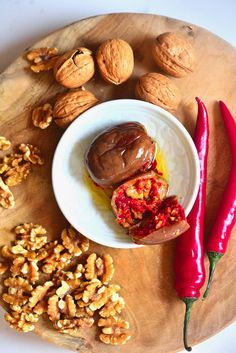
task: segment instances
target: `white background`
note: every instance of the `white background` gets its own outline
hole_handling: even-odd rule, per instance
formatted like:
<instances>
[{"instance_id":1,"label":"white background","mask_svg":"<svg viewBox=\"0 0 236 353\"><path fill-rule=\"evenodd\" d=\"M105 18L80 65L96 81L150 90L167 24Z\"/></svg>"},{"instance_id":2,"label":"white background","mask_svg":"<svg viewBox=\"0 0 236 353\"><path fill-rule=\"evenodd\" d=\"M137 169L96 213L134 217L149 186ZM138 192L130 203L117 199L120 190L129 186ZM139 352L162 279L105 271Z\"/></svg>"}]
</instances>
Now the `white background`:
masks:
<instances>
[{"instance_id":1,"label":"white background","mask_svg":"<svg viewBox=\"0 0 236 353\"><path fill-rule=\"evenodd\" d=\"M154 1L146 0L75 0L0 0L0 73L27 47L54 30L80 19L94 15L115 12L136 12L153 13L180 19L185 20L206 28L228 41L236 47L236 0L197 0L193 1L189 0L158 0ZM42 340L34 334L19 334L8 328L3 319L3 311L1 308L0 313L0 353L11 353L15 352L20 353L65 353L69 351L52 345ZM194 347L194 353L236 353L236 323L235 323L205 342ZM118 352L120 349L111 349L112 352Z\"/></svg>"}]
</instances>

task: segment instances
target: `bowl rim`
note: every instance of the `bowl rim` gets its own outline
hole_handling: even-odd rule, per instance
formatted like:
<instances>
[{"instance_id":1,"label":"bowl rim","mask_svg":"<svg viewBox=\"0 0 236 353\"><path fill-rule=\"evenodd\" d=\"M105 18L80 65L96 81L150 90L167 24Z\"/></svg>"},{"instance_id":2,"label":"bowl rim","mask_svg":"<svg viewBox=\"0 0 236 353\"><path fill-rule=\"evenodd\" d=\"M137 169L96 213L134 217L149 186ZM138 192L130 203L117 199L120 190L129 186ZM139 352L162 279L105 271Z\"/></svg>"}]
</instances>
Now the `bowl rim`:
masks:
<instances>
[{"instance_id":1,"label":"bowl rim","mask_svg":"<svg viewBox=\"0 0 236 353\"><path fill-rule=\"evenodd\" d=\"M136 104L137 106L150 108L163 115L173 124L179 129L186 139L193 157L192 161L193 161L195 170L193 187L193 191L191 197L187 206L185 209L186 218L191 210L193 206L196 199L199 187L200 181L200 167L198 154L195 145L191 136L188 131L176 116L162 108L151 103L135 99L123 99L121 98L102 102L90 108L77 117L68 127L62 135L58 143L54 152L51 171L51 175L52 185L54 196L56 200L57 204L63 215L70 224L82 234L91 240L101 245L110 247L123 249L138 248L144 246L130 242L118 244L120 243L118 242L114 244L112 240L108 242L104 242L97 239L96 236L88 235L83 229L76 227L73 221L70 216L69 218L65 207L63 206L63 202L60 201L57 194L55 186L56 182L56 162L59 149L63 142L64 136L78 124L78 119L86 119L87 115L92 113L98 109L101 109L105 106L113 106L117 104L125 104L132 105Z\"/></svg>"}]
</instances>

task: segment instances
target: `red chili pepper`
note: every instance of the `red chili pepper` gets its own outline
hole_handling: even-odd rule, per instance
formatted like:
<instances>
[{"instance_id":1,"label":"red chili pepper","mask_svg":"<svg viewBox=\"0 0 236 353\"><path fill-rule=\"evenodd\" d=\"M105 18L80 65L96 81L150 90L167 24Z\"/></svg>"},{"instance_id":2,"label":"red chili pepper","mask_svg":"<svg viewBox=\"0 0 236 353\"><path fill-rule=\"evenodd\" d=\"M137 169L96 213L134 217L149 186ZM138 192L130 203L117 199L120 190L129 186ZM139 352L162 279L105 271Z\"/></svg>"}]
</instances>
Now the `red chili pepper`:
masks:
<instances>
[{"instance_id":1,"label":"red chili pepper","mask_svg":"<svg viewBox=\"0 0 236 353\"><path fill-rule=\"evenodd\" d=\"M236 221L236 124L230 112L224 103L221 100L219 103L220 110L229 140L230 148L232 156L232 163L231 170L228 181L223 194L222 201L220 205L216 216L216 220L214 224L210 234L207 240L206 249L210 263L209 278L207 287L205 292L203 296L204 300L207 297L217 262L219 261L226 251L231 232L234 225Z\"/></svg>"},{"instance_id":2,"label":"red chili pepper","mask_svg":"<svg viewBox=\"0 0 236 353\"><path fill-rule=\"evenodd\" d=\"M207 111L202 101L198 98L196 98L198 106L198 114L194 136L194 140L198 153L200 164L200 185L197 197L194 205L187 219L187 220L191 228L178 238L176 244L175 265L175 288L180 299L185 303L186 307L184 322L183 338L184 342L184 346L187 351L191 351L192 348L187 345L187 333L191 310L193 303L200 297L200 289L203 285L205 281L204 254L203 242L204 234L204 221L206 198L207 161L209 132L208 117Z\"/></svg>"}]
</instances>

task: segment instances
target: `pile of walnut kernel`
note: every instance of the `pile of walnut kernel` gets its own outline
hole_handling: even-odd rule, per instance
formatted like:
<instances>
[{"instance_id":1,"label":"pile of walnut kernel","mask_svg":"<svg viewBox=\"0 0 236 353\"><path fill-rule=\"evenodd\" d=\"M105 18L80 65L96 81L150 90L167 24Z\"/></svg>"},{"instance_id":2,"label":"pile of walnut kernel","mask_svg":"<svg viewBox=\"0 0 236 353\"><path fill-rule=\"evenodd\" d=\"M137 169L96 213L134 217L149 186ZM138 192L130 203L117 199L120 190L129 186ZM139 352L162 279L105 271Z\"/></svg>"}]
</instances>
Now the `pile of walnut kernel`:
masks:
<instances>
[{"instance_id":1,"label":"pile of walnut kernel","mask_svg":"<svg viewBox=\"0 0 236 353\"><path fill-rule=\"evenodd\" d=\"M11 327L23 332L33 331L41 315L47 315L54 328L62 333L74 335L81 328L90 328L94 323L94 314L98 311L99 317L97 324L101 331L99 337L102 342L115 345L124 344L131 338L128 330L130 324L121 317L121 313L125 306L124 300L119 294L120 286L111 282L114 272L113 258L108 253L100 257L94 253L87 256L82 264L78 258L89 249L89 240L71 228L64 229L59 240L48 242L45 228L40 225L27 223L17 226L14 230L16 238L11 246L2 246L1 254L4 261L0 263L0 274L2 275L3 289L2 299L8 306L5 318Z\"/></svg>"},{"instance_id":2,"label":"pile of walnut kernel","mask_svg":"<svg viewBox=\"0 0 236 353\"><path fill-rule=\"evenodd\" d=\"M0 159L0 205L4 208L13 208L15 205L15 200L12 192L9 188L19 184L26 179L28 175L32 172L32 166L44 165L44 161L38 148L30 144L26 144L22 143L10 154L6 155ZM0 135L0 151L7 151L11 146L11 142L4 137Z\"/></svg>"}]
</instances>

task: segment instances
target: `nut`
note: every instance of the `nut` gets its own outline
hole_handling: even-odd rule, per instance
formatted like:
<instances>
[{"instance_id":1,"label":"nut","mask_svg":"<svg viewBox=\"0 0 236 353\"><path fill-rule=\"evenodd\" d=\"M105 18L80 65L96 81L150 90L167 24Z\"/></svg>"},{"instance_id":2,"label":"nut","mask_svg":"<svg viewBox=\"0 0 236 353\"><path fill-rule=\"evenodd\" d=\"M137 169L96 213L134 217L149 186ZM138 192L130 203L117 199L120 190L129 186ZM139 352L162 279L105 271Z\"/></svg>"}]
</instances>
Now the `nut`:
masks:
<instances>
[{"instance_id":1,"label":"nut","mask_svg":"<svg viewBox=\"0 0 236 353\"><path fill-rule=\"evenodd\" d=\"M54 295L50 297L48 301L48 308L47 312L50 320L54 322L60 319L60 313L58 305L59 299L60 298L56 295Z\"/></svg>"},{"instance_id":2,"label":"nut","mask_svg":"<svg viewBox=\"0 0 236 353\"><path fill-rule=\"evenodd\" d=\"M11 142L7 139L5 138L7 137L1 136L0 137L0 150L3 151L8 150L11 146Z\"/></svg>"},{"instance_id":3,"label":"nut","mask_svg":"<svg viewBox=\"0 0 236 353\"><path fill-rule=\"evenodd\" d=\"M113 294L111 298L102 308L99 312L99 315L104 318L112 316L113 317L121 313L125 306L125 302L123 298L118 295L120 294L116 293L114 294Z\"/></svg>"},{"instance_id":4,"label":"nut","mask_svg":"<svg viewBox=\"0 0 236 353\"><path fill-rule=\"evenodd\" d=\"M20 245L22 246L29 251L33 251L41 249L47 242L46 229L39 225L31 223L25 223L16 227L15 226L16 241L16 245Z\"/></svg>"},{"instance_id":5,"label":"nut","mask_svg":"<svg viewBox=\"0 0 236 353\"><path fill-rule=\"evenodd\" d=\"M32 115L32 120L33 124L35 127L39 127L41 129L46 129L51 123L53 119L52 114L53 110L51 104L47 103L46 103L42 106L37 107L33 110Z\"/></svg>"},{"instance_id":6,"label":"nut","mask_svg":"<svg viewBox=\"0 0 236 353\"><path fill-rule=\"evenodd\" d=\"M53 115L55 122L58 126L65 128L82 113L91 107L98 103L98 99L90 92L87 90L82 90L77 90L65 93L59 96L56 101L54 106Z\"/></svg>"},{"instance_id":7,"label":"nut","mask_svg":"<svg viewBox=\"0 0 236 353\"><path fill-rule=\"evenodd\" d=\"M93 253L87 258L87 262L85 266L86 271L85 272L85 277L87 280L91 280L95 278L99 278L103 284L106 284L111 281L112 278L114 273L114 268L113 261L112 257L108 254L105 254L102 258L98 257L95 253Z\"/></svg>"},{"instance_id":8,"label":"nut","mask_svg":"<svg viewBox=\"0 0 236 353\"><path fill-rule=\"evenodd\" d=\"M24 248L29 251L33 251L41 249L47 242L46 229L39 225L31 223L25 223L16 227L15 226L16 241L16 245L20 245Z\"/></svg>"},{"instance_id":9,"label":"nut","mask_svg":"<svg viewBox=\"0 0 236 353\"><path fill-rule=\"evenodd\" d=\"M27 303L31 292L33 287L29 284L28 280L25 279L21 277L10 277L4 280L4 286L8 288L8 293L4 293L2 297L3 300L7 303L11 305L17 305L21 306Z\"/></svg>"},{"instance_id":10,"label":"nut","mask_svg":"<svg viewBox=\"0 0 236 353\"><path fill-rule=\"evenodd\" d=\"M45 250L49 253L43 261L42 271L49 274L55 271L56 270L61 270L67 266L70 262L72 258L72 255L65 251L65 247L60 244L57 244L56 240L55 242L49 243L48 248L48 250L46 246Z\"/></svg>"},{"instance_id":11,"label":"nut","mask_svg":"<svg viewBox=\"0 0 236 353\"><path fill-rule=\"evenodd\" d=\"M14 207L15 206L15 202L14 197L8 186L3 181L1 177L0 178L0 205L4 208L9 209Z\"/></svg>"},{"instance_id":12,"label":"nut","mask_svg":"<svg viewBox=\"0 0 236 353\"><path fill-rule=\"evenodd\" d=\"M59 83L65 87L70 88L77 88L81 86L92 78L95 72L95 68L94 61L92 56L92 52L88 49L80 47L67 52L58 59L54 67L54 76L58 83Z\"/></svg>"},{"instance_id":13,"label":"nut","mask_svg":"<svg viewBox=\"0 0 236 353\"><path fill-rule=\"evenodd\" d=\"M156 63L162 70L171 75L175 77L183 77L190 73L194 70L195 62L195 56L193 48L191 43L184 37L182 35L170 32L167 32L162 34L157 37L153 46L153 57Z\"/></svg>"},{"instance_id":14,"label":"nut","mask_svg":"<svg viewBox=\"0 0 236 353\"><path fill-rule=\"evenodd\" d=\"M35 165L43 165L44 163L44 161L41 155L41 151L36 147L30 144L23 144L23 143L19 145L19 150L23 155L23 159Z\"/></svg>"},{"instance_id":15,"label":"nut","mask_svg":"<svg viewBox=\"0 0 236 353\"><path fill-rule=\"evenodd\" d=\"M165 109L171 111L175 111L180 103L181 98L180 93L178 88L170 79L163 75L156 73L148 73L140 77L136 85L135 91L137 98L152 103Z\"/></svg>"},{"instance_id":16,"label":"nut","mask_svg":"<svg viewBox=\"0 0 236 353\"><path fill-rule=\"evenodd\" d=\"M52 281L48 281L43 284L44 285L39 285L31 292L31 296L29 299L29 306L30 308L34 308L36 305L37 304L42 301L47 293L49 288L53 286L53 282Z\"/></svg>"},{"instance_id":17,"label":"nut","mask_svg":"<svg viewBox=\"0 0 236 353\"><path fill-rule=\"evenodd\" d=\"M99 335L100 340L104 343L107 344L118 345L125 344L130 338L131 336L127 333L123 331L129 328L129 323L126 321L120 318L116 317L109 317L105 319L102 318L98 320L98 327L102 327L102 334Z\"/></svg>"},{"instance_id":18,"label":"nut","mask_svg":"<svg viewBox=\"0 0 236 353\"><path fill-rule=\"evenodd\" d=\"M69 291L70 287L67 283L67 282L62 280L61 282L61 286L56 290L56 295L60 298L64 297L67 293Z\"/></svg>"},{"instance_id":19,"label":"nut","mask_svg":"<svg viewBox=\"0 0 236 353\"><path fill-rule=\"evenodd\" d=\"M35 327L34 323L38 321L38 316L37 314L29 313L23 311L19 313L20 312L16 312L12 311L9 315L9 313L5 314L5 319L9 324L10 326L18 331L27 332L33 331Z\"/></svg>"},{"instance_id":20,"label":"nut","mask_svg":"<svg viewBox=\"0 0 236 353\"><path fill-rule=\"evenodd\" d=\"M26 57L28 61L32 62L31 69L33 72L38 73L42 71L47 71L53 69L54 66L59 57L57 48L53 48L44 47L42 48L33 49L27 53Z\"/></svg>"},{"instance_id":21,"label":"nut","mask_svg":"<svg viewBox=\"0 0 236 353\"><path fill-rule=\"evenodd\" d=\"M83 318L78 318L70 319L58 320L58 321L54 323L54 327L62 333L66 333L72 335L76 333L78 328L88 328L92 326L94 322L94 319L90 317L85 317Z\"/></svg>"},{"instance_id":22,"label":"nut","mask_svg":"<svg viewBox=\"0 0 236 353\"><path fill-rule=\"evenodd\" d=\"M19 184L24 180L25 180L31 171L31 168L30 163L24 163L24 164L13 167L4 173L4 179L5 183L9 186L14 186Z\"/></svg>"},{"instance_id":23,"label":"nut","mask_svg":"<svg viewBox=\"0 0 236 353\"><path fill-rule=\"evenodd\" d=\"M2 275L7 271L9 267L7 263L5 262L0 262L0 275Z\"/></svg>"},{"instance_id":24,"label":"nut","mask_svg":"<svg viewBox=\"0 0 236 353\"><path fill-rule=\"evenodd\" d=\"M23 256L18 256L13 260L12 265L10 268L10 270L13 276L20 276L27 279L30 283L34 283L39 280L39 269L36 262L34 261L27 261L27 259Z\"/></svg>"},{"instance_id":25,"label":"nut","mask_svg":"<svg viewBox=\"0 0 236 353\"><path fill-rule=\"evenodd\" d=\"M89 247L89 240L76 231L72 228L67 228L69 229L64 229L61 234L62 241L64 246L69 252L71 254L74 256L80 256L82 253L87 251Z\"/></svg>"},{"instance_id":26,"label":"nut","mask_svg":"<svg viewBox=\"0 0 236 353\"><path fill-rule=\"evenodd\" d=\"M125 41L121 39L109 39L100 45L96 54L96 57L100 73L104 80L108 82L113 84L118 85L126 81L132 74L134 67L134 58L133 51L130 45Z\"/></svg>"}]
</instances>

